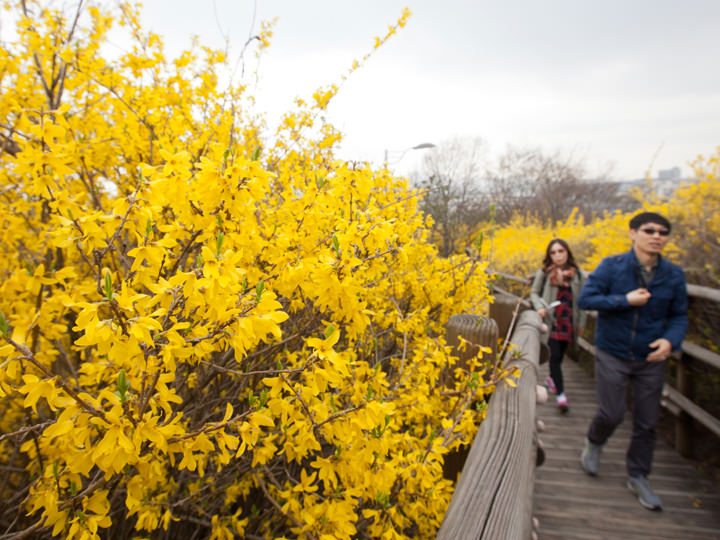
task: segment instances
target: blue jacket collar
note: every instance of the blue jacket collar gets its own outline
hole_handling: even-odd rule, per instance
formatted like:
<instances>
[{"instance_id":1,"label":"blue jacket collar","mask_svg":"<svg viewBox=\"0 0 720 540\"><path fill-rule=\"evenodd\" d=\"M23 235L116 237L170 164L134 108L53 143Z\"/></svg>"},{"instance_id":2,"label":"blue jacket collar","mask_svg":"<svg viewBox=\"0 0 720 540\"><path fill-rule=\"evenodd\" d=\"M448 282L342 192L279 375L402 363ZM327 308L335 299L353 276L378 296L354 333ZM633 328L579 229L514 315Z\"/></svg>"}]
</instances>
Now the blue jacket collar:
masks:
<instances>
[{"instance_id":1,"label":"blue jacket collar","mask_svg":"<svg viewBox=\"0 0 720 540\"><path fill-rule=\"evenodd\" d=\"M631 247L628 254L630 261L633 266L639 267L640 263L634 251L634 248ZM655 267L656 270L660 270L666 263L661 254L658 254L658 258Z\"/></svg>"}]
</instances>

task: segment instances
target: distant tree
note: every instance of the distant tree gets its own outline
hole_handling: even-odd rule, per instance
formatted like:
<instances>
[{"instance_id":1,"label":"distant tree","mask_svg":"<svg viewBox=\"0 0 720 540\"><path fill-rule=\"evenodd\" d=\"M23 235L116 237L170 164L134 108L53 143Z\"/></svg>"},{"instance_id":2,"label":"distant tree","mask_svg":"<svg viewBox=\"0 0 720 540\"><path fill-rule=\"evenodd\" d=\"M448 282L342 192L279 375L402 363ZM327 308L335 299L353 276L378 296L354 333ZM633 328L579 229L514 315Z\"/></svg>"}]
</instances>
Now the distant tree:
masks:
<instances>
[{"instance_id":1,"label":"distant tree","mask_svg":"<svg viewBox=\"0 0 720 540\"><path fill-rule=\"evenodd\" d=\"M487 146L483 138L456 138L441 143L426 154L419 171L410 175L415 185L426 190L420 207L433 221L431 229L443 256L451 255L458 246L458 240L486 217L488 212L488 201L482 190L482 185L487 167Z\"/></svg>"},{"instance_id":2,"label":"distant tree","mask_svg":"<svg viewBox=\"0 0 720 540\"><path fill-rule=\"evenodd\" d=\"M482 138L455 138L440 144L426 154L420 170L411 175L414 184L425 191L420 209L432 219L431 232L442 256L447 256L463 248L482 222L493 219L502 224L508 223L517 215L530 215L547 224L565 220L574 212L588 221L608 211L631 211L638 207L637 199L621 191L621 184L607 180L605 173L588 179L583 160L570 156L564 156L558 152L548 155L538 149L509 146L493 163L487 158L487 143Z\"/></svg>"},{"instance_id":3,"label":"distant tree","mask_svg":"<svg viewBox=\"0 0 720 540\"><path fill-rule=\"evenodd\" d=\"M508 222L516 213L529 213L535 215L543 222L552 223L565 219L577 207L581 215L588 219L605 211L618 209L627 210L631 200L619 193L619 183L605 181L604 175L596 179L587 179L583 161L572 157L564 157L558 153L546 156L540 149L523 149L509 146L505 152L500 156L494 169L488 171L487 194L496 206L498 222Z\"/></svg>"}]
</instances>

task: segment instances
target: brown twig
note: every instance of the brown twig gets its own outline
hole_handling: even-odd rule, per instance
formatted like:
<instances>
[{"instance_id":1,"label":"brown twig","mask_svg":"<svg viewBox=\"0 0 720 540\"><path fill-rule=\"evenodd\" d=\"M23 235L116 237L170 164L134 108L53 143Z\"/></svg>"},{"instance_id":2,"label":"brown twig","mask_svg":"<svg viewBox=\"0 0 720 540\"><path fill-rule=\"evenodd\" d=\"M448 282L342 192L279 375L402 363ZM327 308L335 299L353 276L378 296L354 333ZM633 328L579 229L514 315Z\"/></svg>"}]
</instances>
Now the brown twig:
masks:
<instances>
[{"instance_id":1,"label":"brown twig","mask_svg":"<svg viewBox=\"0 0 720 540\"><path fill-rule=\"evenodd\" d=\"M21 359L27 360L46 375L48 378L52 379L74 400L84 409L95 416L99 416L105 420L104 413L96 409L84 400L68 385L63 381L61 377L57 376L39 362L31 351L25 345L19 344L11 338L5 338L8 342L22 354Z\"/></svg>"}]
</instances>

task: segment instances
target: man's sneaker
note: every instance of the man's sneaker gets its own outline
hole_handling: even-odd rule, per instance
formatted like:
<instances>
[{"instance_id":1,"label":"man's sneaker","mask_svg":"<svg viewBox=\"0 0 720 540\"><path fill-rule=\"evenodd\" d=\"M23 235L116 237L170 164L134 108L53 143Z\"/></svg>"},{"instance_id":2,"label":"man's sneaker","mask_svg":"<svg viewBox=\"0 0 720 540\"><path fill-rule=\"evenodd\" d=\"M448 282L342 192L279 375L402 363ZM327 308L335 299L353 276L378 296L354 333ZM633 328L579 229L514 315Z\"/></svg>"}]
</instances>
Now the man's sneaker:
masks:
<instances>
[{"instance_id":1,"label":"man's sneaker","mask_svg":"<svg viewBox=\"0 0 720 540\"><path fill-rule=\"evenodd\" d=\"M553 394L557 394L557 389L553 380L551 377L547 377L545 381L545 383L548 388Z\"/></svg>"},{"instance_id":2,"label":"man's sneaker","mask_svg":"<svg viewBox=\"0 0 720 540\"><path fill-rule=\"evenodd\" d=\"M636 495L641 505L650 510L662 510L662 501L653 491L649 485L647 478L643 476L628 476L627 487Z\"/></svg>"},{"instance_id":3,"label":"man's sneaker","mask_svg":"<svg viewBox=\"0 0 720 540\"><path fill-rule=\"evenodd\" d=\"M556 402L559 409L561 413L567 413L569 409L568 403L568 399L563 392L562 394L558 395L556 399Z\"/></svg>"},{"instance_id":4,"label":"man's sneaker","mask_svg":"<svg viewBox=\"0 0 720 540\"><path fill-rule=\"evenodd\" d=\"M587 474L594 476L598 474L600 455L604 446L592 443L586 438L584 447L581 454L581 465Z\"/></svg>"}]
</instances>

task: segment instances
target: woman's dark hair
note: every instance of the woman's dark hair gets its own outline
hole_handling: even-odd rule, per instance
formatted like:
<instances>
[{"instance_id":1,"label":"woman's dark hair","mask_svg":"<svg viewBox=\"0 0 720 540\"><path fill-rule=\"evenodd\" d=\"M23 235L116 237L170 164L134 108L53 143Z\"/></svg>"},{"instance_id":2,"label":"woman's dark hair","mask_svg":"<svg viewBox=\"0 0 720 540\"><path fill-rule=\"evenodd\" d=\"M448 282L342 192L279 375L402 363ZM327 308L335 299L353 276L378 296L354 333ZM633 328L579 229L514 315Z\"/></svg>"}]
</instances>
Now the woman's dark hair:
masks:
<instances>
[{"instance_id":1,"label":"woman's dark hair","mask_svg":"<svg viewBox=\"0 0 720 540\"><path fill-rule=\"evenodd\" d=\"M566 264L579 270L578 266L571 251L569 246L565 240L559 238L555 238L550 241L546 249L546 253L543 262L543 269L547 272L550 267L553 264L550 252L554 244L559 244L566 250L568 255Z\"/></svg>"}]
</instances>

